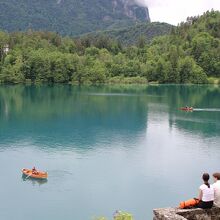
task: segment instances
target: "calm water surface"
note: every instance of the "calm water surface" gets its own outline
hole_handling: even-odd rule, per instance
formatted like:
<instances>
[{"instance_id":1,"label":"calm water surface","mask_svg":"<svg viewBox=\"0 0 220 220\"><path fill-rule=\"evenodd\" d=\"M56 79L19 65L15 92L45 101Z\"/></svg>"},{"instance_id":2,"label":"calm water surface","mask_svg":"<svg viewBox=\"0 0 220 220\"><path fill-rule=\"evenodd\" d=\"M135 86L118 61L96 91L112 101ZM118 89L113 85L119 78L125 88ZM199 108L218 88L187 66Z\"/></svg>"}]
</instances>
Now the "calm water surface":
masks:
<instances>
[{"instance_id":1,"label":"calm water surface","mask_svg":"<svg viewBox=\"0 0 220 220\"><path fill-rule=\"evenodd\" d=\"M201 174L205 171L209 172L220 171L220 87L208 86L129 86L83 87L59 85L55 86L0 86L0 164L1 170L0 193L0 220L91 220L99 216L105 216L111 219L115 209L123 210L133 213L135 220L147 220L152 219L152 209L158 207L176 206L180 201L196 196ZM24 167L31 167L35 165L37 168L49 171L49 178L47 182L40 182L29 179L23 181L20 169ZM186 105L193 106L197 109L193 112L180 112L178 108Z\"/></svg>"}]
</instances>

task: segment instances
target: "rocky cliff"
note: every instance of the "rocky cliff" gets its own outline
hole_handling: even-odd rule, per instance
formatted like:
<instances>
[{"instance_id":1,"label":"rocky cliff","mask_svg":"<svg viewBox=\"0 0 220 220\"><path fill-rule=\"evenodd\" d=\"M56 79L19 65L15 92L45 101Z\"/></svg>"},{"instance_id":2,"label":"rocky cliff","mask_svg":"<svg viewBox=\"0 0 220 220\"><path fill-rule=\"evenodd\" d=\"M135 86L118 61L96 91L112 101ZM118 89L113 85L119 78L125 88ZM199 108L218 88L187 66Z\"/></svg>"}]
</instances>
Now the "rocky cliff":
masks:
<instances>
[{"instance_id":1,"label":"rocky cliff","mask_svg":"<svg viewBox=\"0 0 220 220\"><path fill-rule=\"evenodd\" d=\"M197 208L191 209L185 209L171 208L155 209L154 212L154 216L153 220L220 220L220 208L216 207L211 208L213 209L208 209L206 210Z\"/></svg>"}]
</instances>

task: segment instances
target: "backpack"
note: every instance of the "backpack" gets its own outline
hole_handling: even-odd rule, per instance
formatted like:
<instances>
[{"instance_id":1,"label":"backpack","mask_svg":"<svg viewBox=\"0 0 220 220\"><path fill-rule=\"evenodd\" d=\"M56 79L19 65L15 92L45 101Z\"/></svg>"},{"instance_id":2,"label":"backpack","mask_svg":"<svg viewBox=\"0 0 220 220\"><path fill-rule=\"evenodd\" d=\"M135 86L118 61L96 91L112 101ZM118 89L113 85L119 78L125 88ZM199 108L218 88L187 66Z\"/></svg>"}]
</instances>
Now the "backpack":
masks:
<instances>
[{"instance_id":1,"label":"backpack","mask_svg":"<svg viewBox=\"0 0 220 220\"><path fill-rule=\"evenodd\" d=\"M192 198L194 199L189 199L189 200L181 202L179 206L179 208L183 209L195 207L199 202L200 200L196 198Z\"/></svg>"}]
</instances>

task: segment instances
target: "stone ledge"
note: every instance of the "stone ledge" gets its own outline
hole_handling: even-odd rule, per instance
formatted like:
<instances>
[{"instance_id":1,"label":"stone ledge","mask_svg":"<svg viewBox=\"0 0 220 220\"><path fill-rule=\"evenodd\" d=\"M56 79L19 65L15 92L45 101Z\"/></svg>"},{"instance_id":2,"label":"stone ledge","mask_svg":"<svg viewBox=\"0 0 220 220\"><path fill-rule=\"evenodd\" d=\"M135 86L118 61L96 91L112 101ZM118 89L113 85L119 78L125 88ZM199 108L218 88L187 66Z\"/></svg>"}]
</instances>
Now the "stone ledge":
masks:
<instances>
[{"instance_id":1,"label":"stone ledge","mask_svg":"<svg viewBox=\"0 0 220 220\"><path fill-rule=\"evenodd\" d=\"M161 208L159 209L155 209L153 210L154 214L154 220L185 220L185 218L178 214L177 214L179 209L177 208Z\"/></svg>"},{"instance_id":2,"label":"stone ledge","mask_svg":"<svg viewBox=\"0 0 220 220\"><path fill-rule=\"evenodd\" d=\"M205 210L197 208L193 209L188 209L170 208L165 208L155 209L153 210L154 214L154 220L220 220L220 208L216 207L214 207L211 209Z\"/></svg>"}]
</instances>

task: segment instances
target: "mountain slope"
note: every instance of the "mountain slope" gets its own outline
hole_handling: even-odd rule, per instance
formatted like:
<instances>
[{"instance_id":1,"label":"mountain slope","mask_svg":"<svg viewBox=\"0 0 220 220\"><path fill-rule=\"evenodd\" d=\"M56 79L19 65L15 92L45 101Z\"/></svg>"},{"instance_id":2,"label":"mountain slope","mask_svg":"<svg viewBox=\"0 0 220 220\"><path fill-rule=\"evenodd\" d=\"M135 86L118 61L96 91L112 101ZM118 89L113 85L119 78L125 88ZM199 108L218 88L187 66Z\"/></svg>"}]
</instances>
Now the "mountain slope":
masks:
<instances>
[{"instance_id":1,"label":"mountain slope","mask_svg":"<svg viewBox=\"0 0 220 220\"><path fill-rule=\"evenodd\" d=\"M85 36L93 37L97 37L101 35L105 35L115 39L122 43L124 45L132 45L137 43L140 38L144 38L145 42L149 42L155 37L164 35L169 34L173 26L169 24L165 23L155 22L151 22L153 23L143 23L128 27L118 29L103 31L101 31L93 33L86 34Z\"/></svg>"},{"instance_id":2,"label":"mountain slope","mask_svg":"<svg viewBox=\"0 0 220 220\"><path fill-rule=\"evenodd\" d=\"M48 1L42 0L0 0L0 29L10 31L25 30L29 29L54 31L64 35L77 35L93 31L117 28L132 25L139 22L148 22L150 21L148 9L137 5L130 0L46 0Z\"/></svg>"}]
</instances>

